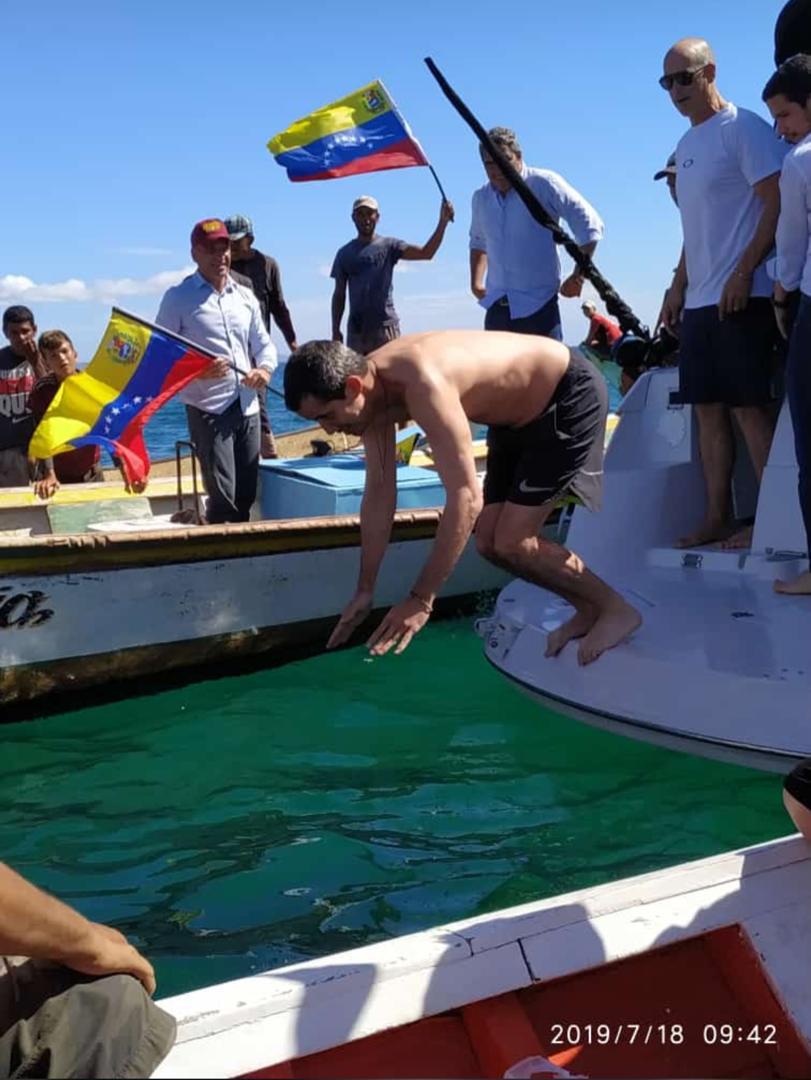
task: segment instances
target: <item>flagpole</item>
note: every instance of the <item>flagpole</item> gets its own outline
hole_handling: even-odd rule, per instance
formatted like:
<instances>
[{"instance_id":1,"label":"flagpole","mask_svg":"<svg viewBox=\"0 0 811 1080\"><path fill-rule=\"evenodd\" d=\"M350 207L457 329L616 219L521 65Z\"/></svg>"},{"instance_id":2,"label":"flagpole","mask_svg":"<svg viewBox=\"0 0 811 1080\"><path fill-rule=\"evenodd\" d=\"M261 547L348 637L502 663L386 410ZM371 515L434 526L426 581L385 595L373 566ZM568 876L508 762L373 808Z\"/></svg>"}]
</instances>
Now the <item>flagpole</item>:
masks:
<instances>
[{"instance_id":1,"label":"flagpole","mask_svg":"<svg viewBox=\"0 0 811 1080\"><path fill-rule=\"evenodd\" d=\"M429 169L438 188L442 198L443 202L448 202L447 197L441 183L433 166L429 161L428 165Z\"/></svg>"}]
</instances>

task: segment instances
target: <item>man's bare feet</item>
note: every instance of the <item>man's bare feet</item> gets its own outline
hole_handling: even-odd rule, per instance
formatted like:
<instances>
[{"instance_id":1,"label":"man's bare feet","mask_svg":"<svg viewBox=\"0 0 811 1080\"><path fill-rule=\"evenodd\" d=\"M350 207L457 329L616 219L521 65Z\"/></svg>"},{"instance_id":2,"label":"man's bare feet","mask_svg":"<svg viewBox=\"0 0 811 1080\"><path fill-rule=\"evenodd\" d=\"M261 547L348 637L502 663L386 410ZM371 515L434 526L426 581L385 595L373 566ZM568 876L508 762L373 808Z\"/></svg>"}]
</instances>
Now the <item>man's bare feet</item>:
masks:
<instances>
[{"instance_id":1,"label":"man's bare feet","mask_svg":"<svg viewBox=\"0 0 811 1080\"><path fill-rule=\"evenodd\" d=\"M597 612L593 610L586 612L578 612L558 628L548 634L545 657L556 657L570 640L583 637L591 630L597 619Z\"/></svg>"},{"instance_id":2,"label":"man's bare feet","mask_svg":"<svg viewBox=\"0 0 811 1080\"><path fill-rule=\"evenodd\" d=\"M642 617L636 609L624 601L618 601L616 605L602 612L591 629L583 638L578 649L578 661L582 666L593 662L605 651L624 641L638 629L642 622Z\"/></svg>"},{"instance_id":3,"label":"man's bare feet","mask_svg":"<svg viewBox=\"0 0 811 1080\"><path fill-rule=\"evenodd\" d=\"M787 595L811 595L811 569L788 581L776 580L773 586L775 592Z\"/></svg>"},{"instance_id":4,"label":"man's bare feet","mask_svg":"<svg viewBox=\"0 0 811 1080\"><path fill-rule=\"evenodd\" d=\"M679 539L674 546L678 549L698 547L717 542L727 540L730 536L733 527L728 522L707 520L692 533Z\"/></svg>"},{"instance_id":5,"label":"man's bare feet","mask_svg":"<svg viewBox=\"0 0 811 1080\"><path fill-rule=\"evenodd\" d=\"M753 525L747 525L742 528L737 530L725 540L721 542L721 548L725 550L738 550L749 549L751 545L753 533Z\"/></svg>"}]
</instances>

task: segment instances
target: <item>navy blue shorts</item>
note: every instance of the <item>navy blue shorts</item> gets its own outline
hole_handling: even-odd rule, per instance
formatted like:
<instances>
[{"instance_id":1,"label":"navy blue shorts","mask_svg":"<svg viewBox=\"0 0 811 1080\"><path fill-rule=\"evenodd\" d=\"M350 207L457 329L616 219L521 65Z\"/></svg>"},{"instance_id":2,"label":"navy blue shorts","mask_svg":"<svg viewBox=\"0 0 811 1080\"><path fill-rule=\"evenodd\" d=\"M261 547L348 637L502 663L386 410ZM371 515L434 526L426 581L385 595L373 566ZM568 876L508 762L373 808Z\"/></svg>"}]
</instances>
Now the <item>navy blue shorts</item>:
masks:
<instances>
[{"instance_id":1,"label":"navy blue shorts","mask_svg":"<svg viewBox=\"0 0 811 1080\"><path fill-rule=\"evenodd\" d=\"M777 330L770 299L751 298L744 310L719 319L717 305L685 310L681 324L679 353L680 395L682 402L689 404L723 404L734 407L767 405L774 398L772 385Z\"/></svg>"},{"instance_id":2,"label":"navy blue shorts","mask_svg":"<svg viewBox=\"0 0 811 1080\"><path fill-rule=\"evenodd\" d=\"M484 328L489 331L501 331L546 336L562 342L561 319L557 296L553 296L549 301L536 311L528 316L519 318L512 318L506 296L493 303L486 313Z\"/></svg>"},{"instance_id":3,"label":"navy blue shorts","mask_svg":"<svg viewBox=\"0 0 811 1080\"><path fill-rule=\"evenodd\" d=\"M484 501L486 505L506 501L527 506L540 506L572 491L590 510L599 510L601 503L605 430L608 407L608 393L605 381L594 365L576 352L572 352L569 365L546 408L537 418L521 427L490 426L487 437L487 468L484 485Z\"/></svg>"}]
</instances>

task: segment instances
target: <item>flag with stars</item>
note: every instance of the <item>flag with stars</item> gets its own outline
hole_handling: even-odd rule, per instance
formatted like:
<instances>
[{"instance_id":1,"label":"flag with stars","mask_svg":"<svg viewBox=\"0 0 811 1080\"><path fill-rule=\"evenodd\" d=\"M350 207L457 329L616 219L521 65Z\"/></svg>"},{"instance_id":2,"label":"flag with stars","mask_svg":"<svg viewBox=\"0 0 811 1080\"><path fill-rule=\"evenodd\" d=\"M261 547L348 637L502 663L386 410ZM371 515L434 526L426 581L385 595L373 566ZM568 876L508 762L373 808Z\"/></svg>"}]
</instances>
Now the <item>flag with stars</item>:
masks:
<instances>
[{"instance_id":1,"label":"flag with stars","mask_svg":"<svg viewBox=\"0 0 811 1080\"><path fill-rule=\"evenodd\" d=\"M120 458L129 482L142 481L148 477L150 463L143 437L143 428L153 414L175 394L204 371L215 357L209 352L164 329L114 307L111 318L100 345L88 367L64 380L36 429L29 446L29 457L46 458L89 444L98 444Z\"/></svg>"}]
</instances>

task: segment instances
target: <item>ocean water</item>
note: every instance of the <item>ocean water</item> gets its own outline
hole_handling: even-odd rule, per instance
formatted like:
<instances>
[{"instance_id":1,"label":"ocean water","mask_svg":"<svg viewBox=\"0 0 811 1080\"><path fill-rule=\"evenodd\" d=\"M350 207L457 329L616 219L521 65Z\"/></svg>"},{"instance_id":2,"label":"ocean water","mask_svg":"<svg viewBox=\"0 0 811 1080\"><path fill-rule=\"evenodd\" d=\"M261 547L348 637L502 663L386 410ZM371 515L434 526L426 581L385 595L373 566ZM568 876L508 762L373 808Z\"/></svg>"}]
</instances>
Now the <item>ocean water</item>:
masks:
<instances>
[{"instance_id":1,"label":"ocean water","mask_svg":"<svg viewBox=\"0 0 811 1080\"><path fill-rule=\"evenodd\" d=\"M687 860L771 838L792 831L781 805L779 777L697 759L612 736L556 716L522 695L487 664L468 620L429 624L402 656L371 660L361 647L247 674L236 674L153 693L143 684L125 701L95 704L3 727L0 851L4 860L90 917L120 927L156 964L161 996L204 985Z\"/></svg>"},{"instance_id":2,"label":"ocean water","mask_svg":"<svg viewBox=\"0 0 811 1080\"><path fill-rule=\"evenodd\" d=\"M148 684L135 685L126 701L91 704L3 727L0 760L0 858L95 920L116 924L154 961L162 996L289 963L772 838L792 830L781 806L780 778L645 746L561 719L523 696L487 664L468 620L429 624L403 656L371 660L361 648L152 692ZM169 456L186 430L184 410L173 402L146 429L152 457ZM299 424L273 395L269 402L276 432Z\"/></svg>"}]
</instances>

